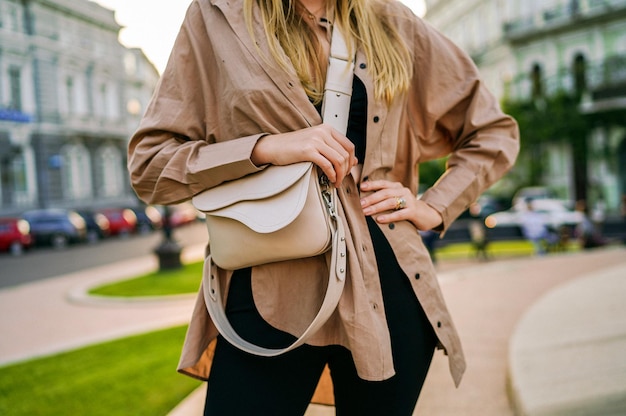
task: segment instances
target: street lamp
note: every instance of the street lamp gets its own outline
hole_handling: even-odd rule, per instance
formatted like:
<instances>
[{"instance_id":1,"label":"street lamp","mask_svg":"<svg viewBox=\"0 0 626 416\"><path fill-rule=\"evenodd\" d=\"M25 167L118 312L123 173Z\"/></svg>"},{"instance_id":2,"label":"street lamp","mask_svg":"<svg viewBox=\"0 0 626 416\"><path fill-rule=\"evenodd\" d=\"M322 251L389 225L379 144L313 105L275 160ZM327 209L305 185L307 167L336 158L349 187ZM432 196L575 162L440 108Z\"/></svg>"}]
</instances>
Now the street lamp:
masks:
<instances>
[{"instance_id":1,"label":"street lamp","mask_svg":"<svg viewBox=\"0 0 626 416\"><path fill-rule=\"evenodd\" d=\"M163 235L163 239L160 245L156 247L155 252L159 260L159 270L167 270L178 269L182 267L180 256L182 249L178 243L173 239L172 232L173 231L171 223L171 211L168 206L164 206L163 219L163 225L162 229Z\"/></svg>"}]
</instances>

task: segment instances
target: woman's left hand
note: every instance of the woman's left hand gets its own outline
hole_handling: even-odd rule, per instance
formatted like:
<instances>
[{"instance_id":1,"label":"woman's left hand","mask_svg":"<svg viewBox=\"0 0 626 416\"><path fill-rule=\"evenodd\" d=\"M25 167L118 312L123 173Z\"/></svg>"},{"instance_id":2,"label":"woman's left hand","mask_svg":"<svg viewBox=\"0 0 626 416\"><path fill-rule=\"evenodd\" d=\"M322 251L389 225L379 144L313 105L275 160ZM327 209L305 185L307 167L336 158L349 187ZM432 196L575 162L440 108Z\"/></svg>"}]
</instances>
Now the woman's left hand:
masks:
<instances>
[{"instance_id":1,"label":"woman's left hand","mask_svg":"<svg viewBox=\"0 0 626 416\"><path fill-rule=\"evenodd\" d=\"M366 216L373 216L376 221L383 224L406 220L412 222L417 229L423 231L435 228L442 223L442 218L439 212L426 203L418 199L408 188L404 187L401 183L384 180L363 181L360 185L360 189L365 192L374 192L366 197L361 198L361 205Z\"/></svg>"}]
</instances>

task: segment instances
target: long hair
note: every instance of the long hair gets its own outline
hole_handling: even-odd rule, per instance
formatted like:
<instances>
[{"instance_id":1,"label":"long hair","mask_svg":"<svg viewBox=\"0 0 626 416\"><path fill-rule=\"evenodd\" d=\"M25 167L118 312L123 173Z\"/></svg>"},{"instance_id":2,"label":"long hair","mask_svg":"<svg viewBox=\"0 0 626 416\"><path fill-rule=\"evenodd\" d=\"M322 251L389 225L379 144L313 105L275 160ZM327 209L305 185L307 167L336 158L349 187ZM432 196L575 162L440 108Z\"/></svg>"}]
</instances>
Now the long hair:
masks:
<instances>
[{"instance_id":1,"label":"long hair","mask_svg":"<svg viewBox=\"0 0 626 416\"><path fill-rule=\"evenodd\" d=\"M348 45L355 44L364 50L368 66L373 76L375 85L375 97L389 102L396 96L407 90L412 76L412 69L410 52L394 27L376 12L376 6L381 0L326 0L330 12L330 3L335 2L333 25L343 29ZM259 6L266 36L268 40L271 56L285 69L293 66L307 94L314 104L319 104L323 96L325 68L326 61L319 60L319 45L316 37L297 11L295 5L298 0L244 0L244 14L250 33L253 33L252 15L255 4Z\"/></svg>"}]
</instances>

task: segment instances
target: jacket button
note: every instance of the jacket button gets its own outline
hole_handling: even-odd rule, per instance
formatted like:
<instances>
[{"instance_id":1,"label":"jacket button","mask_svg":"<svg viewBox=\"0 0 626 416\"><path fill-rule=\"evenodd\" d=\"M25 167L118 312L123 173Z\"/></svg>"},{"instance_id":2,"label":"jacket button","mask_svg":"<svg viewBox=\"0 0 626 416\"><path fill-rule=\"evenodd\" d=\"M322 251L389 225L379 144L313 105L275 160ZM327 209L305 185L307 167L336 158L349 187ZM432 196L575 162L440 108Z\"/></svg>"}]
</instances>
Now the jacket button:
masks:
<instances>
[{"instance_id":1,"label":"jacket button","mask_svg":"<svg viewBox=\"0 0 626 416\"><path fill-rule=\"evenodd\" d=\"M437 327L440 328L442 327L442 324L439 320L437 323Z\"/></svg>"},{"instance_id":2,"label":"jacket button","mask_svg":"<svg viewBox=\"0 0 626 416\"><path fill-rule=\"evenodd\" d=\"M418 280L419 280L421 276L420 277L420 273L416 273L415 275L415 279Z\"/></svg>"},{"instance_id":3,"label":"jacket button","mask_svg":"<svg viewBox=\"0 0 626 416\"><path fill-rule=\"evenodd\" d=\"M394 228L395 230L395 225L394 223L390 223L389 225L389 229L393 230Z\"/></svg>"},{"instance_id":4,"label":"jacket button","mask_svg":"<svg viewBox=\"0 0 626 416\"><path fill-rule=\"evenodd\" d=\"M367 67L366 63L362 63L359 65L361 69L363 69L367 68Z\"/></svg>"},{"instance_id":5,"label":"jacket button","mask_svg":"<svg viewBox=\"0 0 626 416\"><path fill-rule=\"evenodd\" d=\"M376 123L378 123L380 120L379 116L374 116L373 121Z\"/></svg>"}]
</instances>

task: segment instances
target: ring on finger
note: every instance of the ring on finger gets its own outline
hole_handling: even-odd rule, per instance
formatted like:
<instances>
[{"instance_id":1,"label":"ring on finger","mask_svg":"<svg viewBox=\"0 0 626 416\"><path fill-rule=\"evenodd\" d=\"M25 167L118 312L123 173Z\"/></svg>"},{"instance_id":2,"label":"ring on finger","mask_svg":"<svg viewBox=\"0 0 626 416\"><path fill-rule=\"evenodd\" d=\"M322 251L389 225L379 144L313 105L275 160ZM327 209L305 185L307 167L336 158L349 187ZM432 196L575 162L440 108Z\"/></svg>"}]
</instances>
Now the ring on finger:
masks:
<instances>
[{"instance_id":1,"label":"ring on finger","mask_svg":"<svg viewBox=\"0 0 626 416\"><path fill-rule=\"evenodd\" d=\"M396 201L395 210L399 210L405 208L406 206L406 201L404 198L400 197L396 197Z\"/></svg>"}]
</instances>

